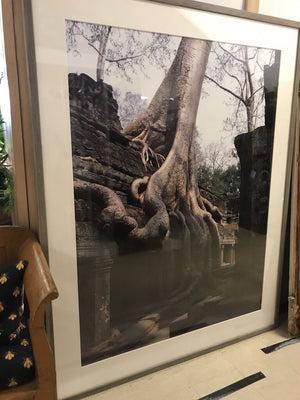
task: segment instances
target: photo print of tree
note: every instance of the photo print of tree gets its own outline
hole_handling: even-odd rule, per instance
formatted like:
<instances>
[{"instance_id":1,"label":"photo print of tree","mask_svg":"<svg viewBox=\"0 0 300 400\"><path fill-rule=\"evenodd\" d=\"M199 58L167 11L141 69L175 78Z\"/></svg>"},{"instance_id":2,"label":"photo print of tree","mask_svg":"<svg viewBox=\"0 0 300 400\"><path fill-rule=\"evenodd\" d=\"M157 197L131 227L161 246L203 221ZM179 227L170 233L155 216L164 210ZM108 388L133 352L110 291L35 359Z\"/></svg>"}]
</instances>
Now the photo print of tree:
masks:
<instances>
[{"instance_id":1,"label":"photo print of tree","mask_svg":"<svg viewBox=\"0 0 300 400\"><path fill-rule=\"evenodd\" d=\"M82 361L84 365L260 309L261 304L273 142L280 57L280 51L114 27L66 20L66 32L74 182L81 348Z\"/></svg>"}]
</instances>

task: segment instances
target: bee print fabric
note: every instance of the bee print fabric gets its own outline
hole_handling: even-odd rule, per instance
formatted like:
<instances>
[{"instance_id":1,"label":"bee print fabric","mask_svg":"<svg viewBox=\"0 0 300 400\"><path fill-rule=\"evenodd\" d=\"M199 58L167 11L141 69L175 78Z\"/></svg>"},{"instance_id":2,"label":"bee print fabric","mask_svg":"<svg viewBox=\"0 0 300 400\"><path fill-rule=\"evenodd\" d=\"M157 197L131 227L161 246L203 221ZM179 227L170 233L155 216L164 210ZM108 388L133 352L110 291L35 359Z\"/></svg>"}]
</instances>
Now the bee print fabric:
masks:
<instances>
[{"instance_id":1,"label":"bee print fabric","mask_svg":"<svg viewBox=\"0 0 300 400\"><path fill-rule=\"evenodd\" d=\"M26 383L35 378L35 370L34 361L31 343L27 326L27 323L24 318L20 323L20 333L14 341L8 344L0 344L0 390L12 388L18 385Z\"/></svg>"},{"instance_id":2,"label":"bee print fabric","mask_svg":"<svg viewBox=\"0 0 300 400\"><path fill-rule=\"evenodd\" d=\"M0 268L0 343L7 344L11 343L19 335L20 331L19 325L23 314L23 278L27 263L26 261L20 261L18 263Z\"/></svg>"},{"instance_id":3,"label":"bee print fabric","mask_svg":"<svg viewBox=\"0 0 300 400\"><path fill-rule=\"evenodd\" d=\"M23 300L23 278L27 263L26 261L21 261L12 265L0 267L0 373L0 389L9 388L33 379L35 374L33 354L26 320L23 314L24 307Z\"/></svg>"}]
</instances>

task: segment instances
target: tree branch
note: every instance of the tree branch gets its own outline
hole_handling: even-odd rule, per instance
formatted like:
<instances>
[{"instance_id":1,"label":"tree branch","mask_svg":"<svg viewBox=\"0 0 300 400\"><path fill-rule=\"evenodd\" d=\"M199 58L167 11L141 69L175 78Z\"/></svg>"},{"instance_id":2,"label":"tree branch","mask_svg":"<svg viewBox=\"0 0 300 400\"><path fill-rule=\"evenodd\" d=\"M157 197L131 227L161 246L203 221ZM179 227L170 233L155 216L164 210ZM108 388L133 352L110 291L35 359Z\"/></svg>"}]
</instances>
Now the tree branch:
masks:
<instances>
[{"instance_id":1,"label":"tree branch","mask_svg":"<svg viewBox=\"0 0 300 400\"><path fill-rule=\"evenodd\" d=\"M237 77L237 76L234 75L229 73L225 68L225 66L223 66L223 69L226 74L233 79L236 80L241 90L241 94L242 92L242 86L240 81Z\"/></svg>"},{"instance_id":2,"label":"tree branch","mask_svg":"<svg viewBox=\"0 0 300 400\"><path fill-rule=\"evenodd\" d=\"M244 99L240 96L235 93L229 89L223 86L216 81L212 78L207 75L205 75L205 79L206 78L212 82L221 89L227 92L233 96L238 99L246 106L248 106L247 105Z\"/></svg>"},{"instance_id":3,"label":"tree branch","mask_svg":"<svg viewBox=\"0 0 300 400\"><path fill-rule=\"evenodd\" d=\"M93 44L89 41L88 40L88 45L92 47L101 57L105 57L104 56Z\"/></svg>"},{"instance_id":4,"label":"tree branch","mask_svg":"<svg viewBox=\"0 0 300 400\"><path fill-rule=\"evenodd\" d=\"M256 93L261 90L264 89L264 86L262 86L260 87L254 91L252 95L251 95L249 99L250 99L255 96Z\"/></svg>"},{"instance_id":5,"label":"tree branch","mask_svg":"<svg viewBox=\"0 0 300 400\"><path fill-rule=\"evenodd\" d=\"M235 114L236 119L237 121L239 111L240 109L241 101L239 101L237 107Z\"/></svg>"},{"instance_id":6,"label":"tree branch","mask_svg":"<svg viewBox=\"0 0 300 400\"><path fill-rule=\"evenodd\" d=\"M241 95L242 93L242 86L240 80L234 75L229 73L225 67L228 61L228 59L224 61L222 60L220 56L216 51L212 51L212 53L214 53L218 59L218 60L221 65L221 67L225 73L226 74L233 79L237 81L238 85L239 85L241 90Z\"/></svg>"},{"instance_id":7,"label":"tree branch","mask_svg":"<svg viewBox=\"0 0 300 400\"><path fill-rule=\"evenodd\" d=\"M245 64L245 60L240 59L234 55L229 51L226 49L222 47L220 43L218 43L218 46L226 53L231 57L235 59L237 61L243 64Z\"/></svg>"},{"instance_id":8,"label":"tree branch","mask_svg":"<svg viewBox=\"0 0 300 400\"><path fill-rule=\"evenodd\" d=\"M245 62L247 74L248 80L249 81L250 95L249 99L251 99L253 96L253 86L252 75L250 71L249 61L248 56L248 49L246 46L245 51Z\"/></svg>"},{"instance_id":9,"label":"tree branch","mask_svg":"<svg viewBox=\"0 0 300 400\"><path fill-rule=\"evenodd\" d=\"M125 56L117 59L113 59L105 58L106 61L112 63L117 63L117 64L123 61L134 59L138 58L146 54L144 53L152 46L149 46L145 48L142 53L131 56ZM100 56L104 57L104 55L90 42L88 42L88 45L92 47ZM85 39L87 38L85 37L84 37Z\"/></svg>"}]
</instances>

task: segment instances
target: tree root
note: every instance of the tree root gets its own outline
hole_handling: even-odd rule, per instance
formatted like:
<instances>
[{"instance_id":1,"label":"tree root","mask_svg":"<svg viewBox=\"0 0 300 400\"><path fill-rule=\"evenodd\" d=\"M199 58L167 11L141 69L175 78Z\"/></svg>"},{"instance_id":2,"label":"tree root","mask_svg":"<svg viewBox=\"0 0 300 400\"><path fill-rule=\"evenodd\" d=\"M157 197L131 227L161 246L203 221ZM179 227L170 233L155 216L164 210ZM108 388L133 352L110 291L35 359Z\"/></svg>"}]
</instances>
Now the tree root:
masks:
<instances>
[{"instance_id":1,"label":"tree root","mask_svg":"<svg viewBox=\"0 0 300 400\"><path fill-rule=\"evenodd\" d=\"M137 228L137 223L135 219L127 215L125 208L119 197L115 192L108 188L98 184L87 182L74 181L74 188L75 198L82 198L86 200L92 200L102 208L102 211L100 215L100 219L98 222L104 232L119 235L127 236L129 232Z\"/></svg>"},{"instance_id":2,"label":"tree root","mask_svg":"<svg viewBox=\"0 0 300 400\"><path fill-rule=\"evenodd\" d=\"M134 142L142 145L141 154L141 159L146 169L148 164L153 167L160 168L160 167L163 163L165 159L166 158L162 155L153 151L151 148L144 140L146 140L147 136L146 135L144 139L140 139L139 136L131 140ZM152 164L154 159L156 165Z\"/></svg>"},{"instance_id":3,"label":"tree root","mask_svg":"<svg viewBox=\"0 0 300 400\"><path fill-rule=\"evenodd\" d=\"M169 218L163 202L158 199L153 206L153 212L154 216L147 222L146 227L139 228L136 220L132 217L128 216L124 206L119 197L115 192L108 188L98 184L87 182L74 181L74 186L75 198L82 198L88 201L92 200L102 208L100 218L97 222L104 233L112 235L116 240L125 238L135 243L142 245L157 245L161 243L169 229Z\"/></svg>"},{"instance_id":4,"label":"tree root","mask_svg":"<svg viewBox=\"0 0 300 400\"><path fill-rule=\"evenodd\" d=\"M149 179L148 175L147 177L146 175L145 177L137 179L134 180L131 186L131 194L134 199L139 202L139 203L142 207L144 201L144 197L147 186Z\"/></svg>"}]
</instances>

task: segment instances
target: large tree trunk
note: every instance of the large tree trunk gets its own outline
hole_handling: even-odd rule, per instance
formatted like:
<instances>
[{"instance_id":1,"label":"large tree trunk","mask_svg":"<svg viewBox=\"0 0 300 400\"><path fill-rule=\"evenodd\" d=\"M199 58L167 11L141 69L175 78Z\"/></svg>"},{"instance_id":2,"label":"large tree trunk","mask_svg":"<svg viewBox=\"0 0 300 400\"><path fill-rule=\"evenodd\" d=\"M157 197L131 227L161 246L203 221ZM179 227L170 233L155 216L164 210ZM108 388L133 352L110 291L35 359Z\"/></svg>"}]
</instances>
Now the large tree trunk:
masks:
<instances>
[{"instance_id":1,"label":"large tree trunk","mask_svg":"<svg viewBox=\"0 0 300 400\"><path fill-rule=\"evenodd\" d=\"M208 58L211 43L198 40L183 38L178 49L176 56L165 78L158 89L151 102L147 110L137 119L123 130L123 134L135 140L140 140L147 143L150 148L157 153L167 156L171 148L176 134L180 125L185 118L184 113L189 116L185 123L185 130L189 130L191 126L194 126L198 107L203 78ZM178 120L183 117L181 121Z\"/></svg>"},{"instance_id":2,"label":"large tree trunk","mask_svg":"<svg viewBox=\"0 0 300 400\"><path fill-rule=\"evenodd\" d=\"M183 38L171 68L157 91L149 107L144 114L124 130L124 134L135 140L140 140L156 152L160 151L166 158L159 170L150 177L137 180L132 186L134 196L139 199L141 205L148 218L148 222L142 227L136 225L129 233L128 238L136 242L146 244L160 244L168 234L188 236L199 245L210 243L210 248L218 246L218 232L217 227L213 219L219 219L220 215L215 207L201 197L197 184L194 148L194 140L195 124L203 80L210 49L210 43L205 41ZM171 119L169 112L171 103ZM134 227L131 220L130 227Z\"/></svg>"},{"instance_id":3,"label":"large tree trunk","mask_svg":"<svg viewBox=\"0 0 300 400\"><path fill-rule=\"evenodd\" d=\"M163 239L170 229L170 222L169 215L176 218L178 223L201 242L213 236L217 244L217 231L216 226L212 219L212 215L206 207L199 193L196 178L194 143L195 124L203 80L210 49L210 43L205 41L183 38L173 63L167 75L155 95L147 111L124 131L126 135L140 138L155 151L161 150L166 159L162 166L150 179L146 191L140 196L142 205L145 211L151 218L143 228L131 232L130 236L137 237L143 241ZM164 145L153 148L160 135L164 137ZM170 118L169 111L170 101L172 104L172 118Z\"/></svg>"}]
</instances>

